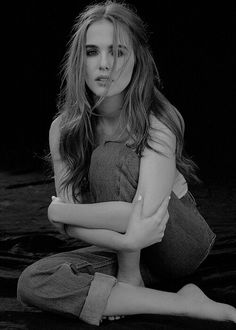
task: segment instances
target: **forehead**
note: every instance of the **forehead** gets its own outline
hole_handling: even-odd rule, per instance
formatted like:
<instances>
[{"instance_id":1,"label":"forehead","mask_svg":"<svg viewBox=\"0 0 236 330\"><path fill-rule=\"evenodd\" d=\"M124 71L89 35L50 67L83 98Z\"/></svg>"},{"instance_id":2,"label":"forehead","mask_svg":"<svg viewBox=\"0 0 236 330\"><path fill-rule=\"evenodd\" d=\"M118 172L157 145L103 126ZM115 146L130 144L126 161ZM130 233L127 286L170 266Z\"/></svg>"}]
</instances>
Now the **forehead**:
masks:
<instances>
[{"instance_id":1,"label":"forehead","mask_svg":"<svg viewBox=\"0 0 236 330\"><path fill-rule=\"evenodd\" d=\"M88 28L86 35L86 44L99 45L112 45L113 43L114 26L113 25L109 20L105 19L94 22ZM117 40L118 44L125 45L126 47L130 45L130 42L129 37L127 33L124 29L123 27L118 24L117 27Z\"/></svg>"}]
</instances>

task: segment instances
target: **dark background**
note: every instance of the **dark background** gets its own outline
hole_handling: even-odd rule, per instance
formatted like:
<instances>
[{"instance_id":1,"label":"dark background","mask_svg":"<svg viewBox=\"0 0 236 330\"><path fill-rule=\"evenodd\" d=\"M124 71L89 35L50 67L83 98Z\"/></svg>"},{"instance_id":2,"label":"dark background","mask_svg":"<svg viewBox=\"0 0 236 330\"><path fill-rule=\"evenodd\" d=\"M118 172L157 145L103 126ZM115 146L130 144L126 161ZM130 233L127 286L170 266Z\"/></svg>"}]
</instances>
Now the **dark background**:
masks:
<instances>
[{"instance_id":1,"label":"dark background","mask_svg":"<svg viewBox=\"0 0 236 330\"><path fill-rule=\"evenodd\" d=\"M83 247L86 243L61 235L50 223L47 218L47 208L55 191L53 182L45 179L46 164L42 159L48 150L48 132L52 119L56 112L56 100L60 84L59 70L74 20L87 1L25 1L9 1L1 7L1 21L3 25L1 32L2 53L6 57L1 63L1 79L3 92L1 100L0 131L0 309L0 323L4 329L91 329L90 325L53 315L26 310L16 301L16 287L20 272L33 262L50 254L62 252ZM209 256L193 275L189 282L197 284L210 298L220 302L231 303L236 307L235 267L236 241L235 219L236 207L235 142L234 135L236 129L234 117L235 107L235 78L233 72L233 64L235 60L235 1L214 2L210 1L178 1L158 0L141 2L129 1L137 7L138 12L148 24L151 32L151 43L164 86L163 92L182 114L186 123L186 149L200 167L199 175L205 184L190 188L196 198L199 210L217 236L216 242ZM137 315L100 327L106 329L232 329L230 324L182 318ZM171 281L170 286L177 285Z\"/></svg>"},{"instance_id":2,"label":"dark background","mask_svg":"<svg viewBox=\"0 0 236 330\"><path fill-rule=\"evenodd\" d=\"M186 149L200 167L199 175L203 180L214 179L226 179L235 174L235 150L233 134L235 130L235 122L233 118L235 107L233 97L235 90L235 78L233 74L234 51L235 9L233 2L213 3L207 7L203 2L182 2L170 1L140 2L130 1L137 9L138 13L148 25L151 33L150 41L164 87L163 92L182 114L186 123ZM6 65L10 82L6 84L7 90L7 107L3 109L6 119L2 121L1 156L1 170L27 171L44 169L45 164L42 158L48 150L48 131L53 117L56 112L56 99L60 84L60 65L65 52L74 20L81 10L89 1L76 1L59 2L24 1L17 4L10 4L10 8L5 10L5 14L8 19L5 30L9 33L8 41L10 45L3 49L9 60Z\"/></svg>"}]
</instances>

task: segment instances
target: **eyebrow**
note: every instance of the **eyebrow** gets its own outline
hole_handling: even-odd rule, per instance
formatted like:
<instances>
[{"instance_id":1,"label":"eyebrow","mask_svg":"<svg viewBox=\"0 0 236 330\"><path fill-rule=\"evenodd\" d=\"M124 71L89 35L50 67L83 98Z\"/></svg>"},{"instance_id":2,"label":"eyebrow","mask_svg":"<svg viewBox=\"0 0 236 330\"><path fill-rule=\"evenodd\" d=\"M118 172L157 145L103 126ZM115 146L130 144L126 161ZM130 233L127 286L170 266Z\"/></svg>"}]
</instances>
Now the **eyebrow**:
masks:
<instances>
[{"instance_id":1,"label":"eyebrow","mask_svg":"<svg viewBox=\"0 0 236 330\"><path fill-rule=\"evenodd\" d=\"M99 48L99 46L91 44L87 44L86 47L87 48ZM123 49L128 51L127 47L124 45L118 45L119 50L120 49ZM107 48L112 49L113 47L113 45L111 45Z\"/></svg>"}]
</instances>

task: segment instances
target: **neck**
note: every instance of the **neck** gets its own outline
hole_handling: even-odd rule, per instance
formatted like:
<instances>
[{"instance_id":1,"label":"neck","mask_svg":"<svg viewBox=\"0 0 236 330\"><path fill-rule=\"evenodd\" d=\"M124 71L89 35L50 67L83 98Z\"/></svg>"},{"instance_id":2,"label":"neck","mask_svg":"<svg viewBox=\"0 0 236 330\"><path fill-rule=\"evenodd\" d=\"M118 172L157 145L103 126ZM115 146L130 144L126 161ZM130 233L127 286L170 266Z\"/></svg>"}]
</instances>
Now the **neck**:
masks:
<instances>
[{"instance_id":1,"label":"neck","mask_svg":"<svg viewBox=\"0 0 236 330\"><path fill-rule=\"evenodd\" d=\"M117 125L120 115L122 105L123 97L120 93L119 95L115 95L110 97L106 97L98 106L97 108L97 112L102 116L97 120L101 123L108 126L112 126Z\"/></svg>"},{"instance_id":2,"label":"neck","mask_svg":"<svg viewBox=\"0 0 236 330\"><path fill-rule=\"evenodd\" d=\"M124 133L122 128L120 126L120 115L122 106L123 98L122 94L118 94L120 95L115 95L110 97L106 97L96 108L97 112L100 116L97 119L97 125L96 132L98 140L100 143L108 139L115 139Z\"/></svg>"}]
</instances>

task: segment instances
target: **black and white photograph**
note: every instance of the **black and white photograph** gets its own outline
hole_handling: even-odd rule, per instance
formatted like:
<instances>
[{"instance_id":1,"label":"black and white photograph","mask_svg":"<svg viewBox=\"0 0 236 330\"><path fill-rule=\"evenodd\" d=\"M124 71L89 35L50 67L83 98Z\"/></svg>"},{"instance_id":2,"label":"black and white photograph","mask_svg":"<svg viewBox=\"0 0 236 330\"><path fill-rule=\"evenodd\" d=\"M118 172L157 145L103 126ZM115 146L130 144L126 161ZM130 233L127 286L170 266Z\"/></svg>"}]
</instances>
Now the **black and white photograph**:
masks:
<instances>
[{"instance_id":1,"label":"black and white photograph","mask_svg":"<svg viewBox=\"0 0 236 330\"><path fill-rule=\"evenodd\" d=\"M2 71L6 71L6 79L2 76L4 88L1 126L0 161L0 329L46 329L169 330L235 330L236 316L236 217L235 78L234 74L235 58L236 5L233 1L218 2L152 1L148 2L129 0L47 2L31 0L7 4L4 10L3 51L6 58L2 63Z\"/></svg>"}]
</instances>

